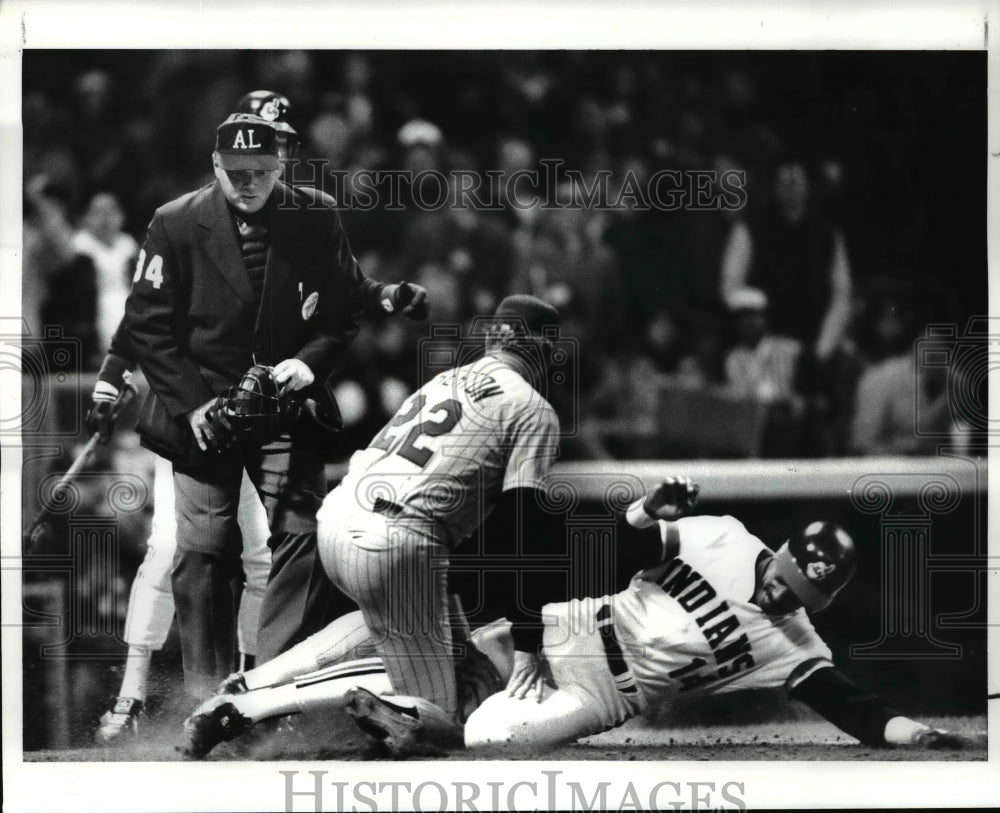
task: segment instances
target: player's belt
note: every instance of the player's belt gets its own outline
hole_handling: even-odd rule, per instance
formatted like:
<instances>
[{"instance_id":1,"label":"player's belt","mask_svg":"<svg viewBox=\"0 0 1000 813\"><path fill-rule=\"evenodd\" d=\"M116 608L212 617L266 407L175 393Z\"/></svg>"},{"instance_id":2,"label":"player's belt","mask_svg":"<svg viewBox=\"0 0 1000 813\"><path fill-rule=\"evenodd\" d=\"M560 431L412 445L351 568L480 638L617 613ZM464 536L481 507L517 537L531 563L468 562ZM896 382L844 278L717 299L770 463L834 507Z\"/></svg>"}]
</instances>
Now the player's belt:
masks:
<instances>
[{"instance_id":1,"label":"player's belt","mask_svg":"<svg viewBox=\"0 0 1000 813\"><path fill-rule=\"evenodd\" d=\"M611 608L608 604L604 604L597 613L595 617L610 671L614 678L618 691L627 695L634 695L638 692L635 679L624 658L623 652L615 634L613 614Z\"/></svg>"},{"instance_id":2,"label":"player's belt","mask_svg":"<svg viewBox=\"0 0 1000 813\"><path fill-rule=\"evenodd\" d=\"M396 503L377 496L372 506L372 512L383 516L390 520L398 521L393 524L404 526L408 532L417 533L445 545L444 540L448 539L448 532L446 527L436 519L425 517Z\"/></svg>"}]
</instances>

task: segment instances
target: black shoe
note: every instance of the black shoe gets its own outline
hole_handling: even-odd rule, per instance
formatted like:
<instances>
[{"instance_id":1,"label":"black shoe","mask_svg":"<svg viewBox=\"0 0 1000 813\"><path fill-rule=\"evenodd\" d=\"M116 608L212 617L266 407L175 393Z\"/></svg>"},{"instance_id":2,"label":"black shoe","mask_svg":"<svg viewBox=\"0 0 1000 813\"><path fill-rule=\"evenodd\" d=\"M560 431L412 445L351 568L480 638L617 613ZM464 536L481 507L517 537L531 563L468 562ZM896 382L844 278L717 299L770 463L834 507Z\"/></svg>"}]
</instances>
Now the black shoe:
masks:
<instances>
[{"instance_id":1,"label":"black shoe","mask_svg":"<svg viewBox=\"0 0 1000 813\"><path fill-rule=\"evenodd\" d=\"M393 756L403 756L412 751L421 728L421 722L413 710L398 706L363 688L358 687L348 690L346 710L364 732L385 745Z\"/></svg>"},{"instance_id":2,"label":"black shoe","mask_svg":"<svg viewBox=\"0 0 1000 813\"><path fill-rule=\"evenodd\" d=\"M234 705L223 696L217 696L207 701L198 708L195 713L185 720L184 725L186 743L182 750L183 755L191 759L202 759L217 745L221 742L233 740L242 734L251 726L251 722L238 711Z\"/></svg>"}]
</instances>

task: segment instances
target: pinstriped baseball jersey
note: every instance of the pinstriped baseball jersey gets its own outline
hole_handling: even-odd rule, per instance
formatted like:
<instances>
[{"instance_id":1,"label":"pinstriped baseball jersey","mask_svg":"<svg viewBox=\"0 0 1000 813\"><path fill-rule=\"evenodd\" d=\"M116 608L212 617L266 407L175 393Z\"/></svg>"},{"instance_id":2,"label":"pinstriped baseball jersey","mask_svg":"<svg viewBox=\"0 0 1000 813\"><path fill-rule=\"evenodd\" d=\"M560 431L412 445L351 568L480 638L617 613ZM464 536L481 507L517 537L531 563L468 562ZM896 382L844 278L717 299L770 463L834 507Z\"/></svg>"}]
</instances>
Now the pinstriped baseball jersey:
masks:
<instances>
[{"instance_id":1,"label":"pinstriped baseball jersey","mask_svg":"<svg viewBox=\"0 0 1000 813\"><path fill-rule=\"evenodd\" d=\"M769 616L751 602L755 587L757 558L768 548L733 517L698 516L677 521L680 543L679 555L637 575L626 590L614 596L615 628L627 661L648 704L669 702L677 693L693 695L782 686L797 665L812 658L832 660L831 652L815 631L803 608L782 616Z\"/></svg>"},{"instance_id":2,"label":"pinstriped baseball jersey","mask_svg":"<svg viewBox=\"0 0 1000 813\"><path fill-rule=\"evenodd\" d=\"M432 519L447 538L440 540L454 546L472 533L492 511L502 491L523 487L542 489L557 452L559 423L552 406L511 367L488 354L473 363L441 373L413 394L365 449L354 453L338 499L351 501L362 510L371 510L380 498L401 507L401 518ZM334 519L336 507L325 504L319 520Z\"/></svg>"}]
</instances>

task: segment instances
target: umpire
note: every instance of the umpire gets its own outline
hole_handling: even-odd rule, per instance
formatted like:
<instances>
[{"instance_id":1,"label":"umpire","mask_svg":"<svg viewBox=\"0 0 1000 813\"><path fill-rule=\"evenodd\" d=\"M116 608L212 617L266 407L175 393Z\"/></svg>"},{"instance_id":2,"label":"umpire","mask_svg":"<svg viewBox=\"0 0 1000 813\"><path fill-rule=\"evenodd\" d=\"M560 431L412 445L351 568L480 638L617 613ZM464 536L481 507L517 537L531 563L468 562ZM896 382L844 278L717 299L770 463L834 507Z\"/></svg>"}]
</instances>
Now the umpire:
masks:
<instances>
[{"instance_id":1,"label":"umpire","mask_svg":"<svg viewBox=\"0 0 1000 813\"><path fill-rule=\"evenodd\" d=\"M235 654L234 581L239 572L242 540L236 518L242 472L245 467L265 504L271 533L272 569L261 612L258 661L264 662L325 625L336 594L317 558L315 514L326 491L323 464L314 432L304 423L275 438L243 439L227 449L210 407L255 364L271 366L278 386L336 409L326 382L358 330L358 317L376 318L400 311L416 319L425 315L424 289L407 283L383 285L365 277L352 254L333 199L319 191L281 183L277 132L272 122L253 115L235 114L219 126L213 160L216 181L158 208L149 226L126 306L125 325L150 388L137 427L145 446L173 461L178 545L172 576L187 691L198 696L209 692L233 669Z\"/></svg>"}]
</instances>

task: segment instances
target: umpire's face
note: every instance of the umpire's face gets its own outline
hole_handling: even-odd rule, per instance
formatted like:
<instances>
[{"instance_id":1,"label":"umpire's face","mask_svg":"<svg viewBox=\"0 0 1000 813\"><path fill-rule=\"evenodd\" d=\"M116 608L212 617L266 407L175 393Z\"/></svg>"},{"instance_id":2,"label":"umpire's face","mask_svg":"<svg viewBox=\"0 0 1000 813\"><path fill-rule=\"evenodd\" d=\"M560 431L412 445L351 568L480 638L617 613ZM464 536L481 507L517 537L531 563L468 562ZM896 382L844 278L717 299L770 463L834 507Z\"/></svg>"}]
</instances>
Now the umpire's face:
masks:
<instances>
[{"instance_id":1,"label":"umpire's face","mask_svg":"<svg viewBox=\"0 0 1000 813\"><path fill-rule=\"evenodd\" d=\"M220 165L217 152L212 156L215 174L228 201L239 211L250 214L260 210L266 202L282 172L281 168L274 170L249 169L243 170L226 171Z\"/></svg>"}]
</instances>

